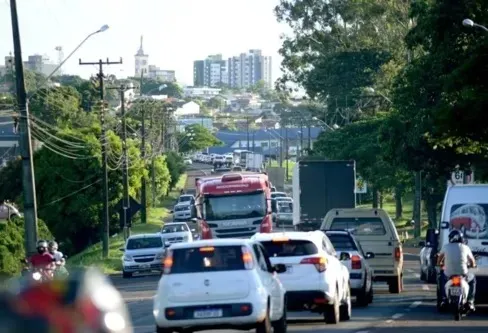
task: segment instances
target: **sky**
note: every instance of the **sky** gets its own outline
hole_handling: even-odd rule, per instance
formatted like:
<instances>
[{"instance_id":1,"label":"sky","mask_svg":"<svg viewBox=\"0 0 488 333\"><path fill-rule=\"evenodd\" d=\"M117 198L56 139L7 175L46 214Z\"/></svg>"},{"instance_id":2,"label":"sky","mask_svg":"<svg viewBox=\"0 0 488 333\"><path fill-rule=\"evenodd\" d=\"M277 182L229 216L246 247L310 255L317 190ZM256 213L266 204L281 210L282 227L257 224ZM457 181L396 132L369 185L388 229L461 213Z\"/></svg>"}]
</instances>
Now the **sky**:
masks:
<instances>
[{"instance_id":1,"label":"sky","mask_svg":"<svg viewBox=\"0 0 488 333\"><path fill-rule=\"evenodd\" d=\"M46 55L54 62L58 62L58 54L54 47L62 46L66 57L88 35L107 23L110 27L107 31L92 36L67 62L62 69L64 73L75 74L87 78L98 70L96 66L78 66L79 58L86 62L94 62L108 57L111 61L117 61L121 56L124 64L105 66L106 74L113 74L119 77L133 76L134 71L134 56L139 47L141 34L144 36L144 52L149 55L149 63L168 70L176 70L177 81L190 86L193 82L193 61L203 59L208 55L222 53L225 58L246 52L250 49L262 49L264 55L273 56L273 81L279 77L281 59L277 53L281 45L280 35L290 31L286 25L278 23L272 10L280 0L98 0L17 0L23 59L27 60L28 55L37 54ZM9 0L0 0L0 53L2 66L4 57L13 50Z\"/></svg>"}]
</instances>

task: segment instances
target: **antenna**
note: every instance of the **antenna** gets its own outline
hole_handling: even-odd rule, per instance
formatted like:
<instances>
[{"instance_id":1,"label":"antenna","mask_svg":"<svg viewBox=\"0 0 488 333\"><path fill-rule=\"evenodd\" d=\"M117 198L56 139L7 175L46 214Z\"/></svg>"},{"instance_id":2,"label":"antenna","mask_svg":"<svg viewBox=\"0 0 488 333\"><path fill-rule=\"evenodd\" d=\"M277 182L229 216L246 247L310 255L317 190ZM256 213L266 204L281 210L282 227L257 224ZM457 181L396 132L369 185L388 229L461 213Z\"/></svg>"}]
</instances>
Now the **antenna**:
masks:
<instances>
[{"instance_id":1,"label":"antenna","mask_svg":"<svg viewBox=\"0 0 488 333\"><path fill-rule=\"evenodd\" d=\"M64 55L63 48L62 46L56 46L55 49L57 51L58 55L58 65L61 64L64 59ZM59 74L63 74L61 72L62 69L60 67L59 72Z\"/></svg>"}]
</instances>

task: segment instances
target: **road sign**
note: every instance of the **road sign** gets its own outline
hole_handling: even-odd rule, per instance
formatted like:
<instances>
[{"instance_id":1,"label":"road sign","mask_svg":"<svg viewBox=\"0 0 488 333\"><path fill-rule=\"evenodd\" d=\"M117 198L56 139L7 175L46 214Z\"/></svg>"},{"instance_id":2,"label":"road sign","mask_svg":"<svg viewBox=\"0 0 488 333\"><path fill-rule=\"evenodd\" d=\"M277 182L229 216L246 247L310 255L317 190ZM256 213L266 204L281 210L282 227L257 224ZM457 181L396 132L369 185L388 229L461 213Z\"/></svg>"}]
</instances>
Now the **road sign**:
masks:
<instances>
[{"instance_id":1,"label":"road sign","mask_svg":"<svg viewBox=\"0 0 488 333\"><path fill-rule=\"evenodd\" d=\"M452 172L451 176L451 180L454 186L455 185L464 184L464 172L459 170L455 170L457 171Z\"/></svg>"},{"instance_id":2,"label":"road sign","mask_svg":"<svg viewBox=\"0 0 488 333\"><path fill-rule=\"evenodd\" d=\"M356 179L356 184L355 193L360 194L368 193L367 192L367 184L359 175Z\"/></svg>"},{"instance_id":3,"label":"road sign","mask_svg":"<svg viewBox=\"0 0 488 333\"><path fill-rule=\"evenodd\" d=\"M122 227L124 226L124 211L126 212L127 216L126 223L127 221L127 226L130 227L133 216L140 210L142 206L133 198L129 196L129 207L128 207L124 209L123 203L124 205L123 199L122 199L117 203L115 207L119 214L121 228Z\"/></svg>"}]
</instances>

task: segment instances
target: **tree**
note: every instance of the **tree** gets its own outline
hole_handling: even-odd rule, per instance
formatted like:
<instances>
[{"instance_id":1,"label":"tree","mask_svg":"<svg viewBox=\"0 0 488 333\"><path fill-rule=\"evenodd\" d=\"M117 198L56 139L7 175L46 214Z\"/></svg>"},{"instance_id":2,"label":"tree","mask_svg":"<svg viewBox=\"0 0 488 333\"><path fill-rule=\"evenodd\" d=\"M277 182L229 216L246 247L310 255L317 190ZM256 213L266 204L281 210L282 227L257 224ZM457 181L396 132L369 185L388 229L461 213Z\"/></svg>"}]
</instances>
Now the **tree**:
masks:
<instances>
[{"instance_id":1,"label":"tree","mask_svg":"<svg viewBox=\"0 0 488 333\"><path fill-rule=\"evenodd\" d=\"M183 97L183 91L181 87L175 82L169 82L163 81L156 79L143 78L142 83L142 88L141 90L143 95L167 95L170 97L179 99ZM129 78L136 86L140 86L140 78Z\"/></svg>"},{"instance_id":2,"label":"tree","mask_svg":"<svg viewBox=\"0 0 488 333\"><path fill-rule=\"evenodd\" d=\"M221 110L222 109L226 106L225 101L222 97L216 96L218 97L213 97L211 98L205 103L207 107L213 109L217 109Z\"/></svg>"},{"instance_id":3,"label":"tree","mask_svg":"<svg viewBox=\"0 0 488 333\"><path fill-rule=\"evenodd\" d=\"M177 183L181 175L184 173L185 169L185 165L182 156L178 154L175 152L167 152L165 155L171 181L170 182L169 189L172 189Z\"/></svg>"},{"instance_id":4,"label":"tree","mask_svg":"<svg viewBox=\"0 0 488 333\"><path fill-rule=\"evenodd\" d=\"M193 152L202 150L202 149L214 146L220 145L223 143L215 137L208 129L203 126L199 124L194 124L185 127L185 132L179 134L180 150L182 152Z\"/></svg>"}]
</instances>

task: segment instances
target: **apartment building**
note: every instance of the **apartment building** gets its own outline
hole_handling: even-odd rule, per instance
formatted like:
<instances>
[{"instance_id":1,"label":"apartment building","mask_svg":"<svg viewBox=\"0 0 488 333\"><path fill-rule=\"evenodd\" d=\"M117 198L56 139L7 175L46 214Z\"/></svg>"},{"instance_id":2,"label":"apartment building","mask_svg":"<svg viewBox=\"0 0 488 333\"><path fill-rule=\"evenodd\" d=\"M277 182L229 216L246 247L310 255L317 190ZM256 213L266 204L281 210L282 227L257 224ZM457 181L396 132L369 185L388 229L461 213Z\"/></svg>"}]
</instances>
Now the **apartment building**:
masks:
<instances>
[{"instance_id":1,"label":"apartment building","mask_svg":"<svg viewBox=\"0 0 488 333\"><path fill-rule=\"evenodd\" d=\"M226 67L226 62L227 61L223 60L222 54L218 54L214 55L210 55L204 60L200 60L194 61L194 87L219 87L223 84L227 84L228 77Z\"/></svg>"}]
</instances>

